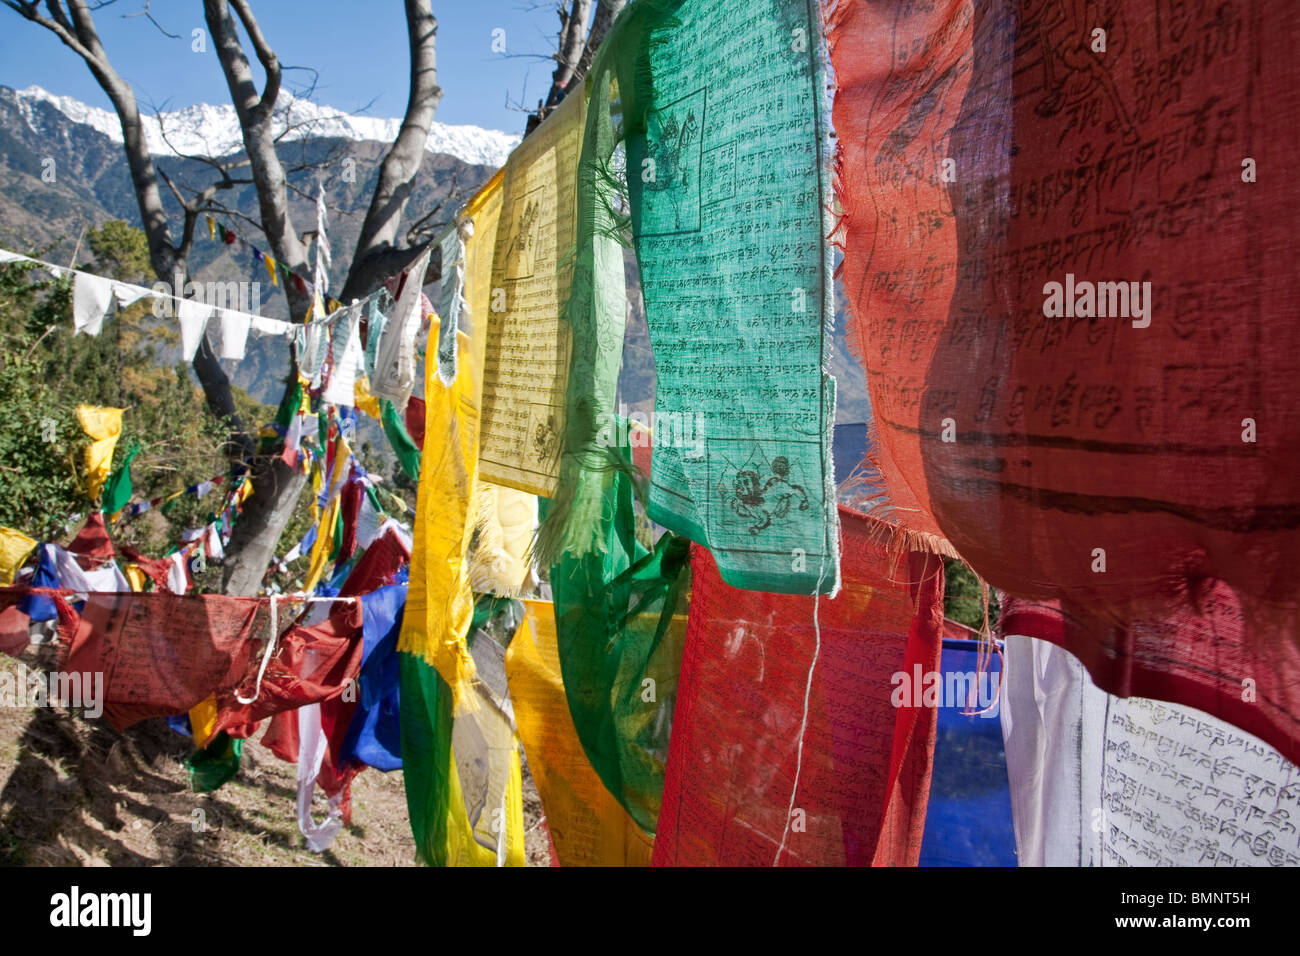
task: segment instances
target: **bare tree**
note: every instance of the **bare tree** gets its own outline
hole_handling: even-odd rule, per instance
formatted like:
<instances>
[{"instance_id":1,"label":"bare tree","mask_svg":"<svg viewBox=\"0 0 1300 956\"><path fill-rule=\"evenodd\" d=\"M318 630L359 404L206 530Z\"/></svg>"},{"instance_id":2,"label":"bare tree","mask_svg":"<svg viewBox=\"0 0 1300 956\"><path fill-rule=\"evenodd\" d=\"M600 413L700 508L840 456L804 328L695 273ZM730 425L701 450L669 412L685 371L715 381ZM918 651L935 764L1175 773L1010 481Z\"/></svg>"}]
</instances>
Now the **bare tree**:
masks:
<instances>
[{"instance_id":1,"label":"bare tree","mask_svg":"<svg viewBox=\"0 0 1300 956\"><path fill-rule=\"evenodd\" d=\"M50 31L82 59L113 104L123 130L124 148L154 271L163 282L185 277L196 224L202 213L214 208L217 192L245 183L255 186L261 227L274 257L294 271L307 265L307 251L290 215L288 178L276 148L278 138L272 121L285 70L246 0L203 0L204 14L239 122L246 157L228 163L202 158L217 174L213 183L187 195L157 167L148 147L134 91L114 67L99 38L92 12L101 5L75 0L0 0L26 19ZM401 131L381 168L378 186L365 221L343 297L363 296L417 255L420 250L397 250L393 246L404 208L423 160L425 143L441 93L436 81L435 45L436 25L429 0L405 0L412 61L410 95ZM211 411L230 425L229 450L249 463L254 492L235 527L224 564L225 592L237 595L257 594L280 536L305 485L305 478L274 455L253 455L254 443L236 412L230 384L205 338L192 363ZM292 318L302 321L312 300L291 282L286 287ZM161 186L166 186L183 210L178 241L163 204ZM267 77L259 91L240 30ZM296 381L296 357L290 352L286 388ZM249 176L237 179L232 173L246 166Z\"/></svg>"},{"instance_id":2,"label":"bare tree","mask_svg":"<svg viewBox=\"0 0 1300 956\"><path fill-rule=\"evenodd\" d=\"M590 68L596 50L607 34L615 19L626 5L626 0L595 0L595 17L591 17L593 0L565 0L558 5L557 11L561 23L555 57L557 65L553 73L552 84L545 100L539 102L538 109L528 118L525 136L533 131L560 103L568 93L582 82ZM590 31L586 26L592 20Z\"/></svg>"},{"instance_id":3,"label":"bare tree","mask_svg":"<svg viewBox=\"0 0 1300 956\"><path fill-rule=\"evenodd\" d=\"M237 185L251 184L256 190L261 228L275 258L294 271L307 266L307 250L290 214L289 193L294 190L276 147L287 131L273 122L285 71L247 0L202 0L204 14L239 122L245 156L226 161L210 157L191 157L213 168L213 183L185 191L156 165L147 144L134 91L113 66L100 41L92 13L105 4L69 0L0 0L30 21L52 32L82 59L113 104L123 130L124 148L155 274L166 282L185 275L198 218L208 210L221 210L216 195ZM438 210L426 211L398 245L402 219L424 159L429 132L442 94L436 75L436 23L430 0L404 0L411 63L409 99L397 138L383 160L340 299L362 298L415 260L430 242L430 230L423 226ZM304 476L284 464L277 453L254 455L254 442L237 414L229 382L205 337L192 363L211 411L230 426L229 447L232 456L249 464L254 493L246 502L224 561L224 587L232 595L255 595L305 484ZM595 50L627 0L568 0L560 5L561 27L551 92L528 122L530 130L586 76ZM310 296L290 283L286 287L292 317L301 322L310 307ZM162 203L161 180L183 210L178 240ZM259 91L245 41L267 76ZM290 348L286 389L297 380L296 356ZM586 29L594 1L595 15L590 32ZM433 260L429 273L434 276L441 265Z\"/></svg>"}]
</instances>

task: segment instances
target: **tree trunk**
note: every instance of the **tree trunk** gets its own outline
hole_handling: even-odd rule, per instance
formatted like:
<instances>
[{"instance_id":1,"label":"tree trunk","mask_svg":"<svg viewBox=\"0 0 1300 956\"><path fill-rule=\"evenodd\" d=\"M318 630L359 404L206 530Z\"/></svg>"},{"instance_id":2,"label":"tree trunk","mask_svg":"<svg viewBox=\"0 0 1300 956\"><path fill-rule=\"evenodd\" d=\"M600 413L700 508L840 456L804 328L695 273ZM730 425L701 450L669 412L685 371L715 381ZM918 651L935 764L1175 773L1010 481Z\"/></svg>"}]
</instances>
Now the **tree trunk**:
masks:
<instances>
[{"instance_id":1,"label":"tree trunk","mask_svg":"<svg viewBox=\"0 0 1300 956\"><path fill-rule=\"evenodd\" d=\"M526 123L525 136L531 133L568 94L582 83L590 69L595 53L619 14L626 7L627 0L596 0L595 13L590 30L586 31L586 23L591 14L592 0L571 0L570 8L559 11L561 21L556 54L557 66L553 74L553 82L546 99L540 103L537 111L529 115Z\"/></svg>"},{"instance_id":2,"label":"tree trunk","mask_svg":"<svg viewBox=\"0 0 1300 956\"><path fill-rule=\"evenodd\" d=\"M378 182L364 221L341 297L342 301L363 297L378 287L384 279L405 269L422 252L423 247L397 249L395 243L403 212L424 159L429 132L442 94L436 79L436 44L437 22L432 12L430 0L405 0L410 56L410 90L405 114L398 135L381 166Z\"/></svg>"}]
</instances>

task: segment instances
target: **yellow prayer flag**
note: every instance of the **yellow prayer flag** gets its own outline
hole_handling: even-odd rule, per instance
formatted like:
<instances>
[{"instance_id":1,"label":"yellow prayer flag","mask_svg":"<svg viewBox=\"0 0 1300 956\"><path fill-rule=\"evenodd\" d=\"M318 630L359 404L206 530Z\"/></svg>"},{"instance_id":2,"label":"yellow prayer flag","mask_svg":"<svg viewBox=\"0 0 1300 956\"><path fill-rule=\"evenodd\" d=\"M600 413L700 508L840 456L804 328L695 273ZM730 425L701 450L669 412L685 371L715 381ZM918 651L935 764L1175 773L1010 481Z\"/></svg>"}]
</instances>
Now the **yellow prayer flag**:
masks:
<instances>
[{"instance_id":1,"label":"yellow prayer flag","mask_svg":"<svg viewBox=\"0 0 1300 956\"><path fill-rule=\"evenodd\" d=\"M134 563L128 563L122 569L123 574L131 588L132 592L144 592L150 579L139 565Z\"/></svg>"},{"instance_id":2,"label":"yellow prayer flag","mask_svg":"<svg viewBox=\"0 0 1300 956\"><path fill-rule=\"evenodd\" d=\"M39 543L19 530L0 526L0 585L7 586L11 585L15 575L25 562L27 557Z\"/></svg>"},{"instance_id":3,"label":"yellow prayer flag","mask_svg":"<svg viewBox=\"0 0 1300 956\"><path fill-rule=\"evenodd\" d=\"M557 856L562 866L649 867L654 839L643 831L601 781L582 747L569 709L562 678L553 603L545 601L525 601L527 613L507 651L505 666L518 729L540 797Z\"/></svg>"},{"instance_id":4,"label":"yellow prayer flag","mask_svg":"<svg viewBox=\"0 0 1300 956\"><path fill-rule=\"evenodd\" d=\"M382 410L378 399L370 392L368 376L363 373L357 375L354 381L354 406L364 412L377 421L382 421Z\"/></svg>"},{"instance_id":5,"label":"yellow prayer flag","mask_svg":"<svg viewBox=\"0 0 1300 956\"><path fill-rule=\"evenodd\" d=\"M303 590L309 593L314 590L321 577L333 546L334 530L340 510L343 479L350 464L351 450L341 435L337 440L334 456L334 467L325 488L330 496L326 507L317 526L316 538L313 544L310 563Z\"/></svg>"},{"instance_id":6,"label":"yellow prayer flag","mask_svg":"<svg viewBox=\"0 0 1300 956\"><path fill-rule=\"evenodd\" d=\"M268 254L263 253L263 261L273 286L278 286L278 281L276 265L276 261Z\"/></svg>"},{"instance_id":7,"label":"yellow prayer flag","mask_svg":"<svg viewBox=\"0 0 1300 956\"><path fill-rule=\"evenodd\" d=\"M189 719L195 748L200 750L204 748L211 738L216 722L218 711L215 696L210 696L189 710Z\"/></svg>"},{"instance_id":8,"label":"yellow prayer flag","mask_svg":"<svg viewBox=\"0 0 1300 956\"><path fill-rule=\"evenodd\" d=\"M577 174L586 108L585 91L576 91L510 155L504 173L501 208L491 272L491 293L496 299L482 312L471 305L472 321L487 320L486 358L480 367L483 377L480 471L485 479L539 495L553 495L558 482L566 389L570 370L569 324L562 318L571 287L573 270L565 255L577 244ZM515 356L528 355L527 374L521 374Z\"/></svg>"},{"instance_id":9,"label":"yellow prayer flag","mask_svg":"<svg viewBox=\"0 0 1300 956\"><path fill-rule=\"evenodd\" d=\"M468 337L458 331L459 373L450 387L438 378L436 362L425 362L425 441L422 453L407 602L398 649L420 657L437 671L451 690L455 715L476 709L478 704L469 690L475 667L465 642L474 607L466 557L474 525L469 516L477 513L475 494L479 414L473 399L480 370L472 363ZM435 355L439 322L430 324L428 354Z\"/></svg>"},{"instance_id":10,"label":"yellow prayer flag","mask_svg":"<svg viewBox=\"0 0 1300 956\"><path fill-rule=\"evenodd\" d=\"M84 431L93 441L85 453L85 472L88 493L93 502L98 503L103 486L110 474L113 453L121 433L123 409L117 408L79 405L76 411L77 417Z\"/></svg>"},{"instance_id":11,"label":"yellow prayer flag","mask_svg":"<svg viewBox=\"0 0 1300 956\"><path fill-rule=\"evenodd\" d=\"M492 293L492 269L502 205L505 170L503 166L466 205L460 216L473 222L474 233L465 241L465 273L462 294L466 304L470 328L471 351L475 368L482 370L484 366ZM476 407L482 408L482 376L480 374L474 401Z\"/></svg>"}]
</instances>

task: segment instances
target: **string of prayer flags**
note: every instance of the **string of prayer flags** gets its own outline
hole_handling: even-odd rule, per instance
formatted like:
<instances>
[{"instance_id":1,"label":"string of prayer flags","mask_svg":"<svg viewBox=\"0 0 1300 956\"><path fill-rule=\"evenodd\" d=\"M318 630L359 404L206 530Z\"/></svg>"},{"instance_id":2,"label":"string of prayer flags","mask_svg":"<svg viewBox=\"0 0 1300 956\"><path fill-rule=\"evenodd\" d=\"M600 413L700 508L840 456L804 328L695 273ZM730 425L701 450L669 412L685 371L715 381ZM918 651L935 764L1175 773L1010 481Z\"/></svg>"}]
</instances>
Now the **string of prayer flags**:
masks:
<instances>
[{"instance_id":1,"label":"string of prayer flags","mask_svg":"<svg viewBox=\"0 0 1300 956\"><path fill-rule=\"evenodd\" d=\"M696 546L692 557L693 587L654 853L654 865L915 865L920 855L939 709L924 700L923 688L938 669L942 644L944 575L941 560L933 554L910 552L891 568L888 529L860 514L841 509L844 566L842 591L833 599L738 590L726 584L709 552Z\"/></svg>"},{"instance_id":2,"label":"string of prayer flags","mask_svg":"<svg viewBox=\"0 0 1300 956\"><path fill-rule=\"evenodd\" d=\"M268 271L273 286L279 286L278 278L283 278L286 290L291 285L300 295L306 295L315 289L314 283L295 272L272 256L246 240L233 229L209 216L207 220L211 238L217 239L225 245L233 245L237 243L250 250L255 261L262 263ZM331 314L342 307L342 303L337 300L322 296L324 304Z\"/></svg>"},{"instance_id":3,"label":"string of prayer flags","mask_svg":"<svg viewBox=\"0 0 1300 956\"><path fill-rule=\"evenodd\" d=\"M1252 703L1249 726L1227 716L1242 696L1226 685L1270 673L1268 657L1295 658L1300 596L1292 567L1300 542L1300 485L1292 438L1300 428L1300 330L1293 230L1300 197L1287 177L1264 177L1265 157L1293 155L1299 144L1296 56L1286 30L1293 8L1277 0L1198 6L1172 24L1157 5L1124 5L1121 42L1098 54L1096 26L1076 4L1054 0L993 5L839 4L830 17L844 238L844 278L876 426L877 460L900 524L935 550L959 553L989 584L1026 599L1061 602L1069 643L1102 688L1127 695L1162 682L1170 693L1197 670L1208 658L1226 694L1202 708L1263 737L1272 725L1294 742L1296 708L1284 718ZM1205 37L1204 53L1180 69L1177 81L1153 92L1150 73L1187 36Z\"/></svg>"},{"instance_id":4,"label":"string of prayer flags","mask_svg":"<svg viewBox=\"0 0 1300 956\"><path fill-rule=\"evenodd\" d=\"M801 0L679 0L631 7L606 40L630 52L615 58L627 156L631 224L657 372L653 429L655 435L648 512L652 521L709 547L726 581L736 587L780 593L835 593L839 578L838 536L830 442L835 380L828 374L833 316L831 262L823 237L831 233L824 155L828 127L822 99L827 82L819 55L820 20L816 6Z\"/></svg>"},{"instance_id":5,"label":"string of prayer flags","mask_svg":"<svg viewBox=\"0 0 1300 956\"><path fill-rule=\"evenodd\" d=\"M166 593L135 594L128 590L120 593L91 591L79 613L62 598L57 597L62 648L59 670L69 673L102 675L104 715L118 731L143 719L186 712L213 693L234 689L248 665L253 634L264 633L269 619L266 600L207 595L183 596Z\"/></svg>"},{"instance_id":6,"label":"string of prayer flags","mask_svg":"<svg viewBox=\"0 0 1300 956\"><path fill-rule=\"evenodd\" d=\"M479 471L486 480L540 495L553 495L558 475L570 347L567 326L560 318L569 294L573 273L570 253L576 242L576 173L585 115L585 95L579 90L565 98L558 108L510 154L503 177L500 219L496 232L486 327L486 349L482 371L482 422ZM472 311L479 307L469 298Z\"/></svg>"},{"instance_id":7,"label":"string of prayer flags","mask_svg":"<svg viewBox=\"0 0 1300 956\"><path fill-rule=\"evenodd\" d=\"M120 509L130 515L138 515L160 506L171 500L184 494L188 494L202 497L209 493L215 487L222 485L226 479L225 473L214 476L206 481L196 483L185 488L167 495L158 496L149 500L127 505ZM242 481L237 488L232 489L232 494L250 487Z\"/></svg>"},{"instance_id":8,"label":"string of prayer flags","mask_svg":"<svg viewBox=\"0 0 1300 956\"><path fill-rule=\"evenodd\" d=\"M182 332L182 357L187 361L191 360L215 311L221 333L219 358L243 359L245 342L249 329L261 336L285 336L295 327L287 322L207 304L198 299L188 299L169 294L158 287L148 288L118 281L0 249L0 262L31 262L58 277L70 272L73 276L73 302L74 334L98 335L102 330L103 319L114 301L122 308L149 296L161 304L161 315L179 318ZM186 283L189 291L194 283Z\"/></svg>"},{"instance_id":9,"label":"string of prayer flags","mask_svg":"<svg viewBox=\"0 0 1300 956\"><path fill-rule=\"evenodd\" d=\"M98 501L104 485L110 475L113 453L121 433L123 409L83 405L77 405L76 414L83 431L92 440L84 455L84 469L87 495L93 501Z\"/></svg>"},{"instance_id":10,"label":"string of prayer flags","mask_svg":"<svg viewBox=\"0 0 1300 956\"><path fill-rule=\"evenodd\" d=\"M596 774L581 744L570 711L561 670L553 605L543 601L526 601L526 615L507 652L505 662L520 738L537 788L558 862L562 866L650 866L653 838L638 825Z\"/></svg>"},{"instance_id":11,"label":"string of prayer flags","mask_svg":"<svg viewBox=\"0 0 1300 956\"><path fill-rule=\"evenodd\" d=\"M71 270L73 274L73 308L74 334L100 335L103 321L115 300L120 307L130 306L140 299L154 294L151 290L78 270Z\"/></svg>"}]
</instances>

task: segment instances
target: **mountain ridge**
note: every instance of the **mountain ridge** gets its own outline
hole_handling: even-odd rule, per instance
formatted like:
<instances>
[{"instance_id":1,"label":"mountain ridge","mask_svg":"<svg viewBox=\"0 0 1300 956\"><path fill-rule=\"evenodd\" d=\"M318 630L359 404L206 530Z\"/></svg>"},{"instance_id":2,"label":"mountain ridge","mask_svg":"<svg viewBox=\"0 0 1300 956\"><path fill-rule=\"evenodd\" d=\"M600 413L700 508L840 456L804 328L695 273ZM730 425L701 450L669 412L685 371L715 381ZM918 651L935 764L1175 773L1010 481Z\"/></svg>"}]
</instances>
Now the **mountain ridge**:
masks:
<instances>
[{"instance_id":1,"label":"mountain ridge","mask_svg":"<svg viewBox=\"0 0 1300 956\"><path fill-rule=\"evenodd\" d=\"M153 115L141 112L142 126L151 154L169 156L205 155L220 158L243 150L242 137L233 105L205 103ZM380 118L354 114L282 93L276 108L273 127L286 143L311 137L392 143L400 128L401 118ZM502 166L511 150L521 141L521 136L471 125L450 125L432 122L425 151L453 156L470 165ZM48 103L74 123L88 125L120 145L124 139L116 113L89 105L72 97L54 94L37 85L20 90L0 85L0 90L9 91L28 122L34 122L33 103Z\"/></svg>"}]
</instances>

